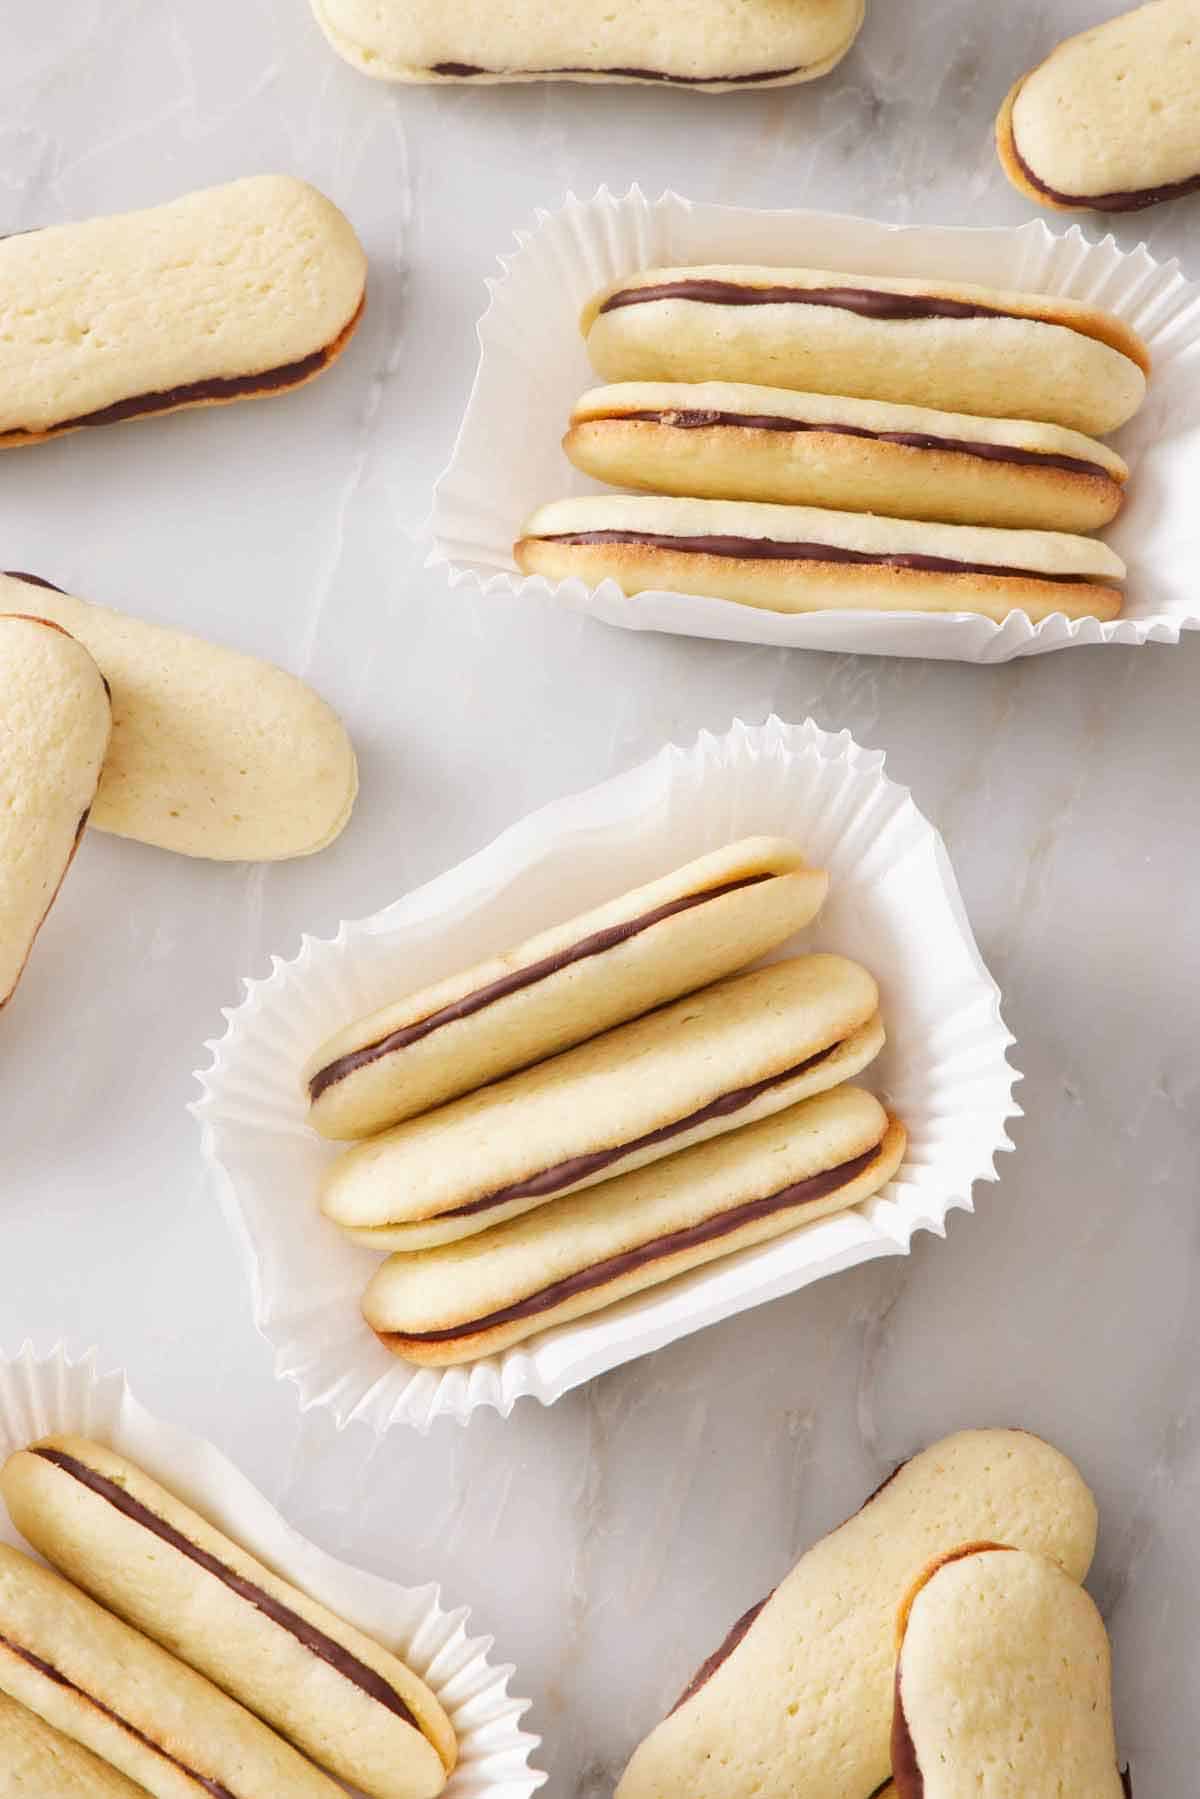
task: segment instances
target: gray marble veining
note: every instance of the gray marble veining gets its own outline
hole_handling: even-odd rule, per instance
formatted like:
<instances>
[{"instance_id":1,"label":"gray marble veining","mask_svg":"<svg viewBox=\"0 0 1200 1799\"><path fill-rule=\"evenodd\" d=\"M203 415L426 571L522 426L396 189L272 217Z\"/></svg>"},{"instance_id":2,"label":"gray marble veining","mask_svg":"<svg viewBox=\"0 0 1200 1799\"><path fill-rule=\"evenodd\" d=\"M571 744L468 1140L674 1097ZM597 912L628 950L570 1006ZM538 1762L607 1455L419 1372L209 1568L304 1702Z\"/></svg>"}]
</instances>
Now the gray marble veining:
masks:
<instances>
[{"instance_id":1,"label":"gray marble veining","mask_svg":"<svg viewBox=\"0 0 1200 1799\"><path fill-rule=\"evenodd\" d=\"M730 202L841 208L899 221L1014 223L1033 215L1001 177L989 142L992 116L1014 75L1104 7L1096 0L981 8L962 0L875 0L859 46L834 77L808 88L716 99L649 89L387 90L336 61L298 0L245 0L237 8L12 0L0 17L0 231L141 203L276 166L312 178L351 213L372 255L371 306L360 338L331 377L281 402L80 436L2 459L2 562L278 659L315 682L347 716L362 754L362 801L342 841L313 861L265 870L198 866L92 835L0 1032L0 1345L97 1342L151 1406L216 1439L311 1536L337 1552L412 1582L438 1578L517 1663L555 1795L604 1799L627 1753L731 1622L903 1454L967 1422L1024 1422L1077 1456L1102 1500L1102 1538L1093 1585L1115 1632L1119 1731L1143 1799L1180 1799L1199 1766L1200 1254L1196 706L1200 646L1073 652L997 669L836 657L620 634L553 611L482 600L423 569L422 524L471 382L484 277L534 210L606 182ZM871 1265L681 1343L558 1404L384 1441L299 1413L253 1330L241 1262L199 1168L190 1076L243 975L454 862L528 809L707 728L773 711L849 730L876 747L945 833L982 948L1004 990L1025 1112L999 1183L905 1262ZM1200 264L1200 199L1118 222L1119 241Z\"/></svg>"}]
</instances>

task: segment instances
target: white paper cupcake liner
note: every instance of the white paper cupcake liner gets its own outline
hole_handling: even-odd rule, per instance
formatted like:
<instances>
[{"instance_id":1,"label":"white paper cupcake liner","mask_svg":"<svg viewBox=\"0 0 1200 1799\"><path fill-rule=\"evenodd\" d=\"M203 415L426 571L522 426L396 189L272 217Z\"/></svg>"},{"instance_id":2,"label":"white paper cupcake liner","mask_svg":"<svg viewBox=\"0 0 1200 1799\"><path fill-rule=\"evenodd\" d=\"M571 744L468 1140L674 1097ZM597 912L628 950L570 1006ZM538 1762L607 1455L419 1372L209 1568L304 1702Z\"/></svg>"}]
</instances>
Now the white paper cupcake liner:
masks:
<instances>
[{"instance_id":1,"label":"white paper cupcake liner","mask_svg":"<svg viewBox=\"0 0 1200 1799\"><path fill-rule=\"evenodd\" d=\"M489 282L490 304L478 327L482 357L451 463L436 489L430 563L447 565L451 582L567 608L624 628L817 649L990 662L1081 644L1176 643L1182 630L1200 627L1200 516L1191 500L1200 479L1200 287L1184 279L1175 261L1159 265L1144 246L1122 253L1111 236L1093 244L1077 225L1058 235L1038 219L1016 229L894 226L855 217L811 211L772 212L694 204L671 192L651 203L636 187L621 199L603 189L587 203L570 196L556 214L539 213L534 230L517 233L517 252L500 258L504 275ZM907 277L934 277L1072 297L1109 310L1132 325L1150 346L1154 367L1147 404L1113 441L1132 468L1128 500L1106 537L1130 567L1123 616L1111 622L1053 616L1036 625L1018 611L999 624L973 614L850 612L786 615L705 597L654 591L627 598L611 580L591 590L579 579L556 583L516 573L511 546L535 508L559 497L604 490L571 467L559 447L571 407L596 381L577 325L581 307L597 289L642 267L762 262Z\"/></svg>"},{"instance_id":2,"label":"white paper cupcake liner","mask_svg":"<svg viewBox=\"0 0 1200 1799\"><path fill-rule=\"evenodd\" d=\"M443 1413L464 1421L481 1404L507 1414L523 1394L548 1404L595 1375L727 1316L869 1258L906 1253L915 1229L943 1232L949 1210L970 1207L973 1182L995 1178L994 1156L1010 1146L1005 1123L1017 1113L998 992L977 952L943 844L906 792L884 777L882 756L817 728L773 721L664 751L632 771L529 816L472 858L370 918L342 925L334 940L304 939L299 954L247 988L199 1081L204 1150L247 1255L259 1328L274 1348L277 1374L296 1382L302 1406L328 1405L339 1422L361 1417L381 1431L399 1420L423 1429ZM336 1149L308 1130L300 1070L322 1041L352 1018L725 843L758 832L791 837L833 876L830 898L817 921L789 948L838 950L865 963L879 979L890 1044L866 1077L904 1119L910 1134L907 1160L882 1195L850 1213L815 1222L487 1359L451 1370L418 1370L387 1353L360 1318L359 1301L379 1256L347 1241L317 1211L319 1173Z\"/></svg>"},{"instance_id":3,"label":"white paper cupcake liner","mask_svg":"<svg viewBox=\"0 0 1200 1799\"><path fill-rule=\"evenodd\" d=\"M94 1438L129 1457L271 1567L399 1655L429 1685L447 1711L458 1735L461 1758L445 1789L445 1799L528 1799L546 1780L529 1762L541 1739L519 1728L529 1702L509 1696L513 1668L491 1662L492 1638L469 1635L469 1609L445 1610L437 1584L410 1589L337 1561L301 1537L234 1466L210 1444L156 1418L137 1402L120 1372L100 1373L96 1350L75 1358L63 1345L40 1357L27 1344L15 1356L0 1356L0 1460L49 1432L70 1432ZM0 1539L29 1551L0 1504Z\"/></svg>"}]
</instances>

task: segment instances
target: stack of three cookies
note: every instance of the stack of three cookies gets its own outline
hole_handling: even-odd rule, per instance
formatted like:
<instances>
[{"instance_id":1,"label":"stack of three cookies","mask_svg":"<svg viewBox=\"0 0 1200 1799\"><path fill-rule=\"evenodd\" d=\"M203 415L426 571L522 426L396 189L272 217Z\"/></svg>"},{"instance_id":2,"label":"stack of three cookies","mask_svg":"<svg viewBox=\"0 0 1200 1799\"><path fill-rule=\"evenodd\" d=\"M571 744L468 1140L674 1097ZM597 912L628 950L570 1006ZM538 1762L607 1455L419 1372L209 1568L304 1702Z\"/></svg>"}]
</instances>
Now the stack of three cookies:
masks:
<instances>
[{"instance_id":1,"label":"stack of three cookies","mask_svg":"<svg viewBox=\"0 0 1200 1799\"><path fill-rule=\"evenodd\" d=\"M363 1314L387 1348L413 1362L445 1366L497 1352L559 1322L577 1319L692 1268L867 1199L893 1176L905 1152L905 1131L869 1092L850 1084L884 1045L876 982L866 970L838 955L810 954L740 973L812 921L829 885L785 840L756 838L728 845L352 1025L318 1050L305 1073L313 1125L330 1139L366 1138L329 1167L321 1207L356 1242L391 1252L366 1289Z\"/></svg>"},{"instance_id":2,"label":"stack of three cookies","mask_svg":"<svg viewBox=\"0 0 1200 1799\"><path fill-rule=\"evenodd\" d=\"M1138 336L1114 316L1061 297L995 290L948 281L762 267L704 267L642 270L596 295L584 311L583 330L593 365L609 384L582 397L563 444L571 461L588 476L638 493L567 500L544 507L529 520L513 552L521 570L553 579L614 580L630 595L653 589L699 594L787 613L849 608L980 613L999 622L1017 608L1035 622L1048 616L1113 618L1121 611L1124 564L1108 547L1089 536L1117 515L1128 471L1122 457L1096 438L1128 421L1144 397L1150 358Z\"/></svg>"}]
</instances>

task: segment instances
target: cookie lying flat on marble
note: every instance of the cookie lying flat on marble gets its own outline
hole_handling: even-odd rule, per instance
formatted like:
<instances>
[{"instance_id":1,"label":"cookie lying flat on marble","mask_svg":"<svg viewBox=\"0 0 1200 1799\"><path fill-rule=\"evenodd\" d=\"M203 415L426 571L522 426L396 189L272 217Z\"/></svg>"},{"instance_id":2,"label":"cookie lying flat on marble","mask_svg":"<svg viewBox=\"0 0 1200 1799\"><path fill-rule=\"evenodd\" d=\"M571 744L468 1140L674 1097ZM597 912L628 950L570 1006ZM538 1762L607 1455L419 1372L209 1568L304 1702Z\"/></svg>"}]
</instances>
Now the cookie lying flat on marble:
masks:
<instances>
[{"instance_id":1,"label":"cookie lying flat on marble","mask_svg":"<svg viewBox=\"0 0 1200 1799\"><path fill-rule=\"evenodd\" d=\"M575 466L600 481L661 494L816 506L922 520L1079 532L1093 530L1110 521L1121 505L1128 468L1107 445L1057 426L725 382L630 383L591 390L575 406L563 448Z\"/></svg>"},{"instance_id":2,"label":"cookie lying flat on marble","mask_svg":"<svg viewBox=\"0 0 1200 1799\"><path fill-rule=\"evenodd\" d=\"M884 1046L876 983L866 970L838 955L803 956L727 979L358 1145L330 1167L323 1187L322 1210L360 1243L384 1249L416 1250L470 1236L536 1207L779 1111L858 1074Z\"/></svg>"},{"instance_id":3,"label":"cookie lying flat on marble","mask_svg":"<svg viewBox=\"0 0 1200 1799\"><path fill-rule=\"evenodd\" d=\"M90 1752L44 1722L37 1715L0 1692L0 1799L146 1799L145 1789L136 1785Z\"/></svg>"},{"instance_id":4,"label":"cookie lying flat on marble","mask_svg":"<svg viewBox=\"0 0 1200 1799\"><path fill-rule=\"evenodd\" d=\"M102 1758L158 1799L281 1799L341 1799L343 1790L259 1720L194 1671L106 1611L58 1575L5 1544L0 1544L0 1690L38 1714L45 1722Z\"/></svg>"},{"instance_id":5,"label":"cookie lying flat on marble","mask_svg":"<svg viewBox=\"0 0 1200 1799\"><path fill-rule=\"evenodd\" d=\"M827 393L996 417L1038 419L1096 435L1112 430L1132 416L1144 398L1150 356L1138 336L1115 316L1062 297L995 290L951 281L902 279L791 268L710 266L645 270L626 277L594 296L580 321L593 365L606 382L719 380Z\"/></svg>"},{"instance_id":6,"label":"cookie lying flat on marble","mask_svg":"<svg viewBox=\"0 0 1200 1799\"><path fill-rule=\"evenodd\" d=\"M726 1255L858 1203L881 1190L904 1157L905 1132L869 1093L845 1084L776 1114L456 1243L389 1258L370 1283L363 1304L364 1317L387 1347L408 1360L435 1366L475 1360Z\"/></svg>"},{"instance_id":7,"label":"cookie lying flat on marble","mask_svg":"<svg viewBox=\"0 0 1200 1799\"><path fill-rule=\"evenodd\" d=\"M149 210L29 231L0 240L0 447L28 445L68 431L205 404L271 395L299 386L324 370L346 346L364 307L366 257L347 219L313 187L287 176L258 176L199 192Z\"/></svg>"},{"instance_id":8,"label":"cookie lying flat on marble","mask_svg":"<svg viewBox=\"0 0 1200 1799\"><path fill-rule=\"evenodd\" d=\"M111 1611L219 1686L316 1762L374 1799L436 1799L458 1757L454 1732L437 1698L398 1658L253 1558L126 1458L88 1439L57 1434L9 1457L0 1484L14 1524L39 1553Z\"/></svg>"},{"instance_id":9,"label":"cookie lying flat on marble","mask_svg":"<svg viewBox=\"0 0 1200 1799\"><path fill-rule=\"evenodd\" d=\"M1060 1568L1041 1555L997 1544L978 1544L948 1553L920 1576L901 1609L891 1752L896 1799L1065 1799L1124 1799L1112 1719L1111 1655L1105 1626L1091 1598Z\"/></svg>"},{"instance_id":10,"label":"cookie lying flat on marble","mask_svg":"<svg viewBox=\"0 0 1200 1799\"><path fill-rule=\"evenodd\" d=\"M97 828L187 855L226 860L274 860L313 853L334 840L350 817L357 791L357 764L347 733L333 710L299 679L261 660L68 595L35 577L0 575L0 608L20 606L61 626L86 646L106 678L112 695L113 730L90 822Z\"/></svg>"},{"instance_id":11,"label":"cookie lying flat on marble","mask_svg":"<svg viewBox=\"0 0 1200 1799\"><path fill-rule=\"evenodd\" d=\"M103 677L86 649L60 628L36 618L0 612L0 1007L14 992L34 942L73 859L93 804L110 735L111 707Z\"/></svg>"},{"instance_id":12,"label":"cookie lying flat on marble","mask_svg":"<svg viewBox=\"0 0 1200 1799\"><path fill-rule=\"evenodd\" d=\"M519 570L555 582L578 578L592 588L611 578L629 596L653 589L695 594L786 613L841 609L980 613L998 622L1019 609L1035 622L1050 616L1115 618L1121 610L1124 564L1112 550L1095 538L886 518L876 515L734 501L614 495L565 500L543 507L527 523L513 554Z\"/></svg>"},{"instance_id":13,"label":"cookie lying flat on marble","mask_svg":"<svg viewBox=\"0 0 1200 1799\"><path fill-rule=\"evenodd\" d=\"M1134 211L1200 190L1200 15L1195 0L1154 0L1060 43L1042 63L1017 81L1003 103L995 128L1000 164L1014 187L1042 205L1055 210Z\"/></svg>"},{"instance_id":14,"label":"cookie lying flat on marble","mask_svg":"<svg viewBox=\"0 0 1200 1799\"><path fill-rule=\"evenodd\" d=\"M328 1138L366 1136L563 1050L757 960L812 920L825 898L829 877L806 866L796 846L776 838L750 838L713 852L509 950L407 997L349 1026L319 1049L304 1073L310 1099L310 1122Z\"/></svg>"},{"instance_id":15,"label":"cookie lying flat on marble","mask_svg":"<svg viewBox=\"0 0 1200 1799\"><path fill-rule=\"evenodd\" d=\"M904 1595L930 1560L969 1539L995 1538L1049 1557L1074 1581L1082 1581L1092 1561L1097 1525L1095 1502L1074 1466L1051 1446L1021 1431L988 1429L954 1434L909 1460L850 1519L807 1551L771 1595L744 1617L700 1670L671 1713L637 1749L618 1787L617 1799L662 1799L666 1794L712 1799L864 1799L885 1788L890 1772L895 1622Z\"/></svg>"},{"instance_id":16,"label":"cookie lying flat on marble","mask_svg":"<svg viewBox=\"0 0 1200 1799\"><path fill-rule=\"evenodd\" d=\"M548 7L540 0L512 0L504 6L456 5L430 0L313 0L314 15L330 43L346 61L370 76L393 81L494 83L545 80L658 83L712 91L798 83L822 76L843 59L864 21L864 0L692 0L619 0L601 10L576 4Z\"/></svg>"}]
</instances>

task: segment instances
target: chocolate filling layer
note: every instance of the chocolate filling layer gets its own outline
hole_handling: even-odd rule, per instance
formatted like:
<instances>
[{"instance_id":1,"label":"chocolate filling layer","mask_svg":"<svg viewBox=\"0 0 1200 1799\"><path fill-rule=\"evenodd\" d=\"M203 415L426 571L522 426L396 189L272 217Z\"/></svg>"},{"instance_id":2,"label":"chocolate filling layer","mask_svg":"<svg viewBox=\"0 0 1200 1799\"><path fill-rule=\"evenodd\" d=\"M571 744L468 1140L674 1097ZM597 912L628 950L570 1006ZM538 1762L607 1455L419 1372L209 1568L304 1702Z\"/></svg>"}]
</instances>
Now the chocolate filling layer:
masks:
<instances>
[{"instance_id":1,"label":"chocolate filling layer","mask_svg":"<svg viewBox=\"0 0 1200 1799\"><path fill-rule=\"evenodd\" d=\"M53 1448L41 1447L31 1453L54 1465L100 1497L127 1518L146 1529L209 1574L283 1630L367 1696L419 1732L421 1726L404 1700L376 1670L265 1590L241 1576L130 1495L128 1491L73 1456Z\"/></svg>"},{"instance_id":2,"label":"chocolate filling layer","mask_svg":"<svg viewBox=\"0 0 1200 1799\"><path fill-rule=\"evenodd\" d=\"M736 1207L613 1256L554 1283L520 1301L481 1318L432 1332L378 1332L385 1342L448 1342L545 1312L580 1294L596 1289L656 1261L715 1241L758 1219L815 1202L855 1180L878 1158L880 1147L878 1143L867 1152L843 1164Z\"/></svg>"},{"instance_id":3,"label":"chocolate filling layer","mask_svg":"<svg viewBox=\"0 0 1200 1799\"><path fill-rule=\"evenodd\" d=\"M718 1118L725 1117L749 1105L766 1092L792 1080L831 1057L841 1046L839 1041L798 1064L772 1076L727 1093L687 1115L631 1141L568 1158L532 1176L452 1210L434 1215L439 1220L473 1215L518 1199L549 1196L606 1168L628 1156L657 1145Z\"/></svg>"},{"instance_id":4,"label":"chocolate filling layer","mask_svg":"<svg viewBox=\"0 0 1200 1799\"><path fill-rule=\"evenodd\" d=\"M54 422L44 427L17 428L0 433L0 443L83 428L107 425L200 402L227 400L278 391L298 384L320 371L337 355L357 325L365 304L363 299L347 324L332 343L296 361L250 375L205 379L152 393L132 396L86 414Z\"/></svg>"},{"instance_id":5,"label":"chocolate filling layer","mask_svg":"<svg viewBox=\"0 0 1200 1799\"><path fill-rule=\"evenodd\" d=\"M73 1682L56 1668L23 1646L1 1635L0 1645L59 1687L75 1695L114 1723L122 1730L169 1763L214 1799L237 1799L225 1786L200 1774L186 1765L124 1718Z\"/></svg>"},{"instance_id":6,"label":"chocolate filling layer","mask_svg":"<svg viewBox=\"0 0 1200 1799\"><path fill-rule=\"evenodd\" d=\"M942 296L916 295L849 286L809 287L782 284L758 286L713 278L697 277L621 290L608 297L599 309L599 315L623 308L663 300L679 299L698 303L737 306L792 304L830 307L883 321L907 321L941 318L964 320L983 318L1009 318L1047 323L1059 322L975 301L961 301Z\"/></svg>"},{"instance_id":7,"label":"chocolate filling layer","mask_svg":"<svg viewBox=\"0 0 1200 1799\"><path fill-rule=\"evenodd\" d=\"M1076 195L1064 193L1049 186L1028 165L1017 144L1011 120L1009 126L1009 142L1015 160L1031 186L1047 198L1063 206L1110 212L1136 211L1200 191L1200 173L1175 182L1155 187L1089 195Z\"/></svg>"},{"instance_id":8,"label":"chocolate filling layer","mask_svg":"<svg viewBox=\"0 0 1200 1799\"><path fill-rule=\"evenodd\" d=\"M701 892L684 896L626 922L592 934L565 949L516 970L417 1021L401 1027L381 1039L338 1058L317 1072L309 1082L310 1098L315 1101L336 1082L383 1057L419 1041L444 1024L460 1021L496 1002L574 964L610 950L671 917L710 900L775 877L769 871L733 880Z\"/></svg>"},{"instance_id":9,"label":"chocolate filling layer","mask_svg":"<svg viewBox=\"0 0 1200 1799\"><path fill-rule=\"evenodd\" d=\"M981 575L1053 583L1110 586L1114 583L1101 575L1049 572L997 564L981 563L910 552L880 553L861 552L830 544L806 542L789 543L767 538L752 538L728 535L679 536L618 529L550 534L534 540L578 545L617 544L641 544L686 555L705 555L732 559L868 565L933 573Z\"/></svg>"},{"instance_id":10,"label":"chocolate filling layer","mask_svg":"<svg viewBox=\"0 0 1200 1799\"><path fill-rule=\"evenodd\" d=\"M635 410L604 415L606 420L657 423L681 429L732 427L784 433L816 433L855 437L908 448L953 452L993 461L1045 468L1111 480L1116 479L1100 463L1051 452L914 432L881 431L840 423L814 422L776 415L758 415L724 411L663 409L659 410ZM585 424L603 421L587 419L579 422Z\"/></svg>"},{"instance_id":11,"label":"chocolate filling layer","mask_svg":"<svg viewBox=\"0 0 1200 1799\"><path fill-rule=\"evenodd\" d=\"M503 76L523 78L587 75L605 76L617 79L660 82L672 85L701 87L718 84L729 85L751 85L787 78L804 73L804 65L773 70L735 75L701 77L676 75L660 71L635 68L595 68L580 66L568 66L535 70L490 69L452 61L433 65L430 72L439 76L457 79L469 79L484 76Z\"/></svg>"},{"instance_id":12,"label":"chocolate filling layer","mask_svg":"<svg viewBox=\"0 0 1200 1799\"><path fill-rule=\"evenodd\" d=\"M745 1638L772 1595L768 1594L744 1613L734 1624L721 1644L703 1663L676 1702L668 1716L672 1716L697 1694L702 1689Z\"/></svg>"}]
</instances>

